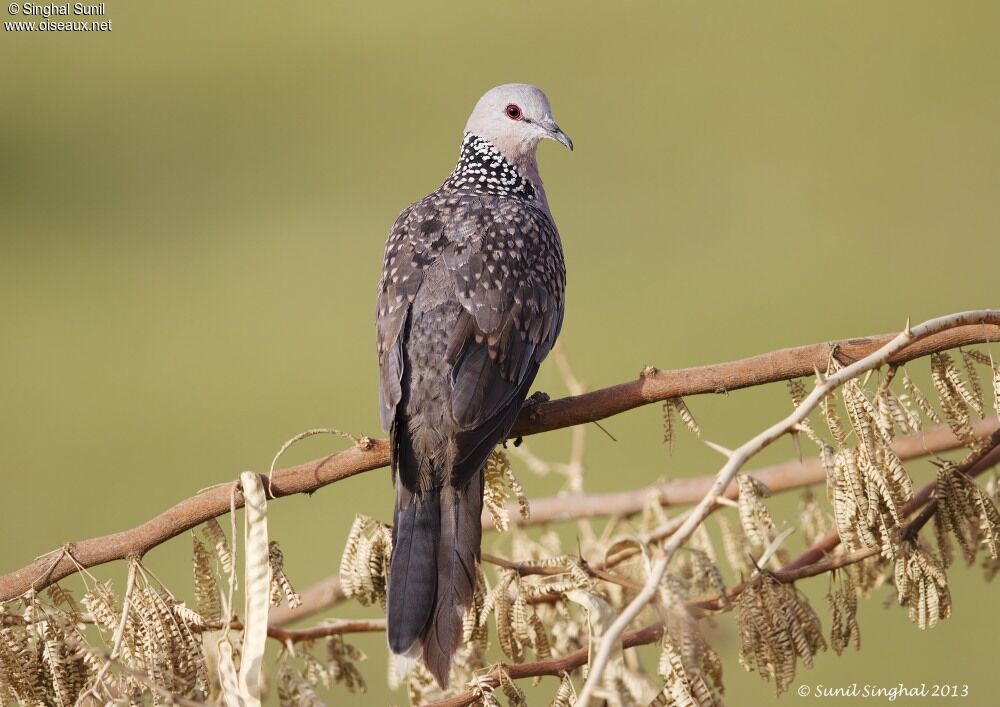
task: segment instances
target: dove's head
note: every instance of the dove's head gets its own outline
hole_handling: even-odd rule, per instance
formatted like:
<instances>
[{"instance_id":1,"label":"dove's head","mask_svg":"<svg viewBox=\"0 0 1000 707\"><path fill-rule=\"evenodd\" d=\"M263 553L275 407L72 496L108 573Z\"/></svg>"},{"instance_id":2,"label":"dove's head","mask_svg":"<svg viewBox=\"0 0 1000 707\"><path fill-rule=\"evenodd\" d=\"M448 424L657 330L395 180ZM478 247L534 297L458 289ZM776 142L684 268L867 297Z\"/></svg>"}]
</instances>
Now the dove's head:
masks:
<instances>
[{"instance_id":1,"label":"dove's head","mask_svg":"<svg viewBox=\"0 0 1000 707\"><path fill-rule=\"evenodd\" d=\"M572 140L562 131L554 119L547 97L539 88L528 84L505 84L489 90L479 99L466 125L465 131L487 140L508 159L516 163L533 158L538 143L544 139L556 140L571 150L573 146Z\"/></svg>"}]
</instances>

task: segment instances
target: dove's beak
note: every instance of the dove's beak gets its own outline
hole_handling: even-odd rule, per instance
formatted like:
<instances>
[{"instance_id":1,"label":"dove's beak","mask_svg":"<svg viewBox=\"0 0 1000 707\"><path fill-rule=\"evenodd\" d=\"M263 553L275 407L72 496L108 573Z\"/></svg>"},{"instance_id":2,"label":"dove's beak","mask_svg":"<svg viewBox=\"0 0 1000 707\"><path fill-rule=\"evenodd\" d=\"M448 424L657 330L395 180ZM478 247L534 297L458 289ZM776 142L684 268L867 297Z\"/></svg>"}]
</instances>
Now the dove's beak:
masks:
<instances>
[{"instance_id":1,"label":"dove's beak","mask_svg":"<svg viewBox=\"0 0 1000 707\"><path fill-rule=\"evenodd\" d=\"M541 123L546 132L546 136L551 139L556 140L572 151L573 149L573 140L566 134L562 130L553 119L549 118Z\"/></svg>"},{"instance_id":2,"label":"dove's beak","mask_svg":"<svg viewBox=\"0 0 1000 707\"><path fill-rule=\"evenodd\" d=\"M561 130L557 127L555 132L552 137L566 147L571 151L573 150L573 143L572 139Z\"/></svg>"}]
</instances>

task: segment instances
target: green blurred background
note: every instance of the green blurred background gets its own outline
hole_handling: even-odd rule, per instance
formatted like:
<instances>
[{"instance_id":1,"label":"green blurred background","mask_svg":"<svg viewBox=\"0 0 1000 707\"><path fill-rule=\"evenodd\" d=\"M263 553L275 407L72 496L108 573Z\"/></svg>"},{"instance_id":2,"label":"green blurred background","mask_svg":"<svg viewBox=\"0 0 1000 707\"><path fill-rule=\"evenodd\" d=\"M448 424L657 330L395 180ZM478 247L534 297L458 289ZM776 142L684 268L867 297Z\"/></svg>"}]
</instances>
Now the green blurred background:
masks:
<instances>
[{"instance_id":1,"label":"green blurred background","mask_svg":"<svg viewBox=\"0 0 1000 707\"><path fill-rule=\"evenodd\" d=\"M401 209L437 186L453 165L466 115L484 89L511 80L544 87L577 152L543 144L539 161L568 256L569 302L563 338L578 375L592 388L627 380L648 363L667 368L719 361L800 343L881 332L948 311L997 305L1000 200L1000 4L993 2L578 3L133 3L108 1L112 33L4 33L0 40L0 322L0 570L8 571L65 542L131 527L199 489L267 465L280 442L304 428L326 425L378 435L373 299L385 234ZM796 680L810 684L968 683L967 705L995 705L996 587L983 584L977 569L953 568L954 617L926 634L910 624L901 608L881 609L881 594L861 605L862 652L822 656ZM392 488L381 470L271 506L271 534L282 542L290 575L300 589L334 570L355 511L388 519ZM690 437L681 437L671 457L661 446L659 409L652 406L606 422L619 441L590 434L588 488L608 490L715 471L719 460ZM688 401L709 439L734 446L789 407L783 387ZM713 634L724 655L730 705L769 703L773 688L738 667L730 623L724 619ZM384 688L384 638L370 635L357 641L368 653L369 697L331 696L338 705L401 701ZM174 587L189 592L189 543L181 538L150 553L146 560ZM313 458L341 444L323 437L296 446L287 461ZM529 441L543 456L565 457L568 432ZM803 583L828 627L825 578ZM565 393L551 363L537 385L556 396ZM554 483L524 474L529 496L551 493ZM792 456L786 442L757 462ZM545 703L556 687L549 680L535 701ZM919 481L932 473L923 462L912 467ZM121 565L104 571L123 581Z\"/></svg>"}]
</instances>

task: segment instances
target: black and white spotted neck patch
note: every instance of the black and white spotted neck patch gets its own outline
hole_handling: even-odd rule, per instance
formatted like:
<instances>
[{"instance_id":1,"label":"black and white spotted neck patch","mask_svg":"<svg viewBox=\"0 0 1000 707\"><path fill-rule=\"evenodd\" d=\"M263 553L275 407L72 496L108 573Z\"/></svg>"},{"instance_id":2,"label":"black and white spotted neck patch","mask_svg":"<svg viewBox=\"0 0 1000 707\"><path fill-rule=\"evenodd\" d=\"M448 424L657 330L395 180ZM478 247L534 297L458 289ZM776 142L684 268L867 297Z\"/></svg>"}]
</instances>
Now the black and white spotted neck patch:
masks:
<instances>
[{"instance_id":1,"label":"black and white spotted neck patch","mask_svg":"<svg viewBox=\"0 0 1000 707\"><path fill-rule=\"evenodd\" d=\"M459 160L455 168L443 185L444 189L467 193L490 194L499 196L518 197L535 201L536 191L530 181L523 176L516 166L512 164L487 140L471 133L466 133L462 146Z\"/></svg>"}]
</instances>

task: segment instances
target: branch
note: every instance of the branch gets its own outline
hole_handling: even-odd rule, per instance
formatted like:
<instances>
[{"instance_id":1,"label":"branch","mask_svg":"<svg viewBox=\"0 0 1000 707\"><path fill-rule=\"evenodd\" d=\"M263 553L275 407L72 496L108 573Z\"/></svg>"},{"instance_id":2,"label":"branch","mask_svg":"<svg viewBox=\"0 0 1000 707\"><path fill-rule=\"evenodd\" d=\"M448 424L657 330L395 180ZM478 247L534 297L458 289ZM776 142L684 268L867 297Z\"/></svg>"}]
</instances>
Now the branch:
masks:
<instances>
[{"instance_id":1,"label":"branch","mask_svg":"<svg viewBox=\"0 0 1000 707\"><path fill-rule=\"evenodd\" d=\"M882 335L819 343L780 350L730 362L668 371L646 368L637 380L534 406L523 412L512 432L511 437L524 436L599 420L648 404L672 398L731 391L801 377L812 377L816 370L826 370L830 356L834 355L840 363L846 365L865 357L885 346L896 335ZM976 317L957 327L936 334L890 356L884 363L899 364L950 348L998 340L1000 336L1000 311L981 310L973 313Z\"/></svg>"},{"instance_id":2,"label":"branch","mask_svg":"<svg viewBox=\"0 0 1000 707\"><path fill-rule=\"evenodd\" d=\"M814 368L824 369L831 354L847 362L870 354L891 339L891 334L791 348L736 361L674 371L645 370L640 379L592 392L532 406L523 410L510 436L523 436L594 421L645 405L674 397L723 392L813 374ZM141 557L150 549L210 519L229 512L233 483L224 484L185 500L134 529L70 544L53 556L49 554L16 571L0 577L0 604L15 598L32 589L39 590L75 572L80 567L86 568L134 556ZM269 497L276 498L298 493L310 493L331 483L389 464L389 447L386 441L364 438L357 445L344 451L275 472L270 479ZM889 357L885 362L898 363L958 346L1000 340L1000 311L984 310L968 314L964 325L934 335ZM242 507L244 498L237 492L236 505Z\"/></svg>"},{"instance_id":3,"label":"branch","mask_svg":"<svg viewBox=\"0 0 1000 707\"><path fill-rule=\"evenodd\" d=\"M313 640L346 633L381 632L386 630L386 621L383 617L376 619L341 619L325 622L316 626L302 629L284 629L272 624L268 626L267 635L284 643L289 642L296 642Z\"/></svg>"},{"instance_id":4,"label":"branch","mask_svg":"<svg viewBox=\"0 0 1000 707\"><path fill-rule=\"evenodd\" d=\"M597 516L626 516L641 512L651 493L658 493L662 506L690 505L698 502L709 490L715 478L715 474L690 478L673 479L630 491L603 493L569 493L529 501L530 517L526 520L519 517L517 503L508 504L508 511L513 525L525 526ZM819 458L815 457L772 465L748 472L775 492L824 482L826 477ZM904 461L951 450L964 446L946 423L917 433L896 438L891 446L899 458ZM994 415L971 423L977 437L985 437L1000 425L1000 416ZM737 486L731 482L722 496L736 500ZM484 513L483 524L484 530L493 527L489 514Z\"/></svg>"},{"instance_id":5,"label":"branch","mask_svg":"<svg viewBox=\"0 0 1000 707\"><path fill-rule=\"evenodd\" d=\"M333 574L300 592L301 603L294 609L285 601L276 607L272 607L269 616L269 626L283 626L315 614L327 608L347 599L340 581L339 574Z\"/></svg>"},{"instance_id":6,"label":"branch","mask_svg":"<svg viewBox=\"0 0 1000 707\"><path fill-rule=\"evenodd\" d=\"M0 577L0 604L9 601L32 589L38 591L78 570L132 557L141 557L151 549L208 520L229 513L231 496L235 494L235 508L243 508L244 501L238 480L211 488L181 502L141 525L129 530L65 545L62 549L44 555L25 567ZM347 450L316 460L285 469L275 473L269 498L276 498L297 493L308 493L330 483L385 465L383 458L388 460L388 445L386 441L363 438L359 444Z\"/></svg>"},{"instance_id":7,"label":"branch","mask_svg":"<svg viewBox=\"0 0 1000 707\"><path fill-rule=\"evenodd\" d=\"M546 576L555 576L568 573L570 569L565 565L543 565L534 563L530 561L524 562L513 561L483 552L480 561L517 572L521 576L537 575ZM612 584L634 589L641 589L642 585L626 577L609 572L602 568L589 565L584 563L580 568L590 576Z\"/></svg>"},{"instance_id":8,"label":"branch","mask_svg":"<svg viewBox=\"0 0 1000 707\"><path fill-rule=\"evenodd\" d=\"M560 676L581 666L588 662L588 648L582 648L562 657L510 665L500 665L489 672L479 681L494 688L499 685L501 672L513 680L541 676ZM662 635L662 625L655 624L626 633L622 641L624 649L656 642ZM476 703L479 698L479 693L475 688L450 698L426 705L426 707L462 707Z\"/></svg>"},{"instance_id":9,"label":"branch","mask_svg":"<svg viewBox=\"0 0 1000 707\"><path fill-rule=\"evenodd\" d=\"M601 516L627 516L641 511L651 493L658 493L661 505L668 507L694 504L706 494L716 476L712 474L684 479L673 479L630 491L607 493L569 493L529 501L531 513L527 520L520 517L517 502L512 502L506 507L512 525L522 526ZM301 591L301 604L294 609L283 603L270 611L271 626L282 626L315 614L346 599L336 573ZM764 467L748 472L775 493L825 482L825 474L819 458L814 457ZM964 446L946 423L913 434L896 438L891 446L901 460L906 461L959 448ZM1000 416L995 415L970 423L977 438L983 438L1000 428ZM608 563L600 562L592 565L590 569L598 571L614 566L637 552L626 550L610 558ZM678 515L664 532L650 534L646 541L657 542L673 532L684 519ZM736 484L730 483L723 496L734 500L737 496ZM483 530L493 530L493 522L488 513L483 513Z\"/></svg>"},{"instance_id":10,"label":"branch","mask_svg":"<svg viewBox=\"0 0 1000 707\"><path fill-rule=\"evenodd\" d=\"M661 558L654 564L645 587L623 611L604 634L578 701L580 707L588 707L610 657L625 630L655 595L671 557L711 511L720 496L738 472L750 458L801 423L825 396L847 381L897 359L917 342L958 327L989 320L1000 323L1000 311L981 310L954 314L933 319L912 328L908 325L905 330L871 353L834 373L818 384L794 411L783 419L767 428L732 452L727 462L719 472L712 487L673 536L667 541Z\"/></svg>"}]
</instances>

